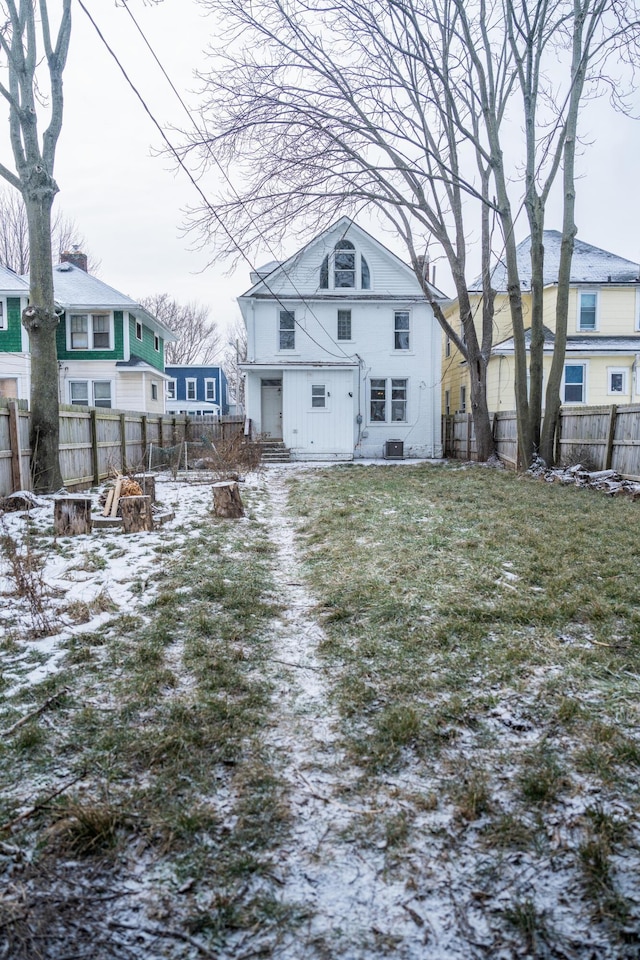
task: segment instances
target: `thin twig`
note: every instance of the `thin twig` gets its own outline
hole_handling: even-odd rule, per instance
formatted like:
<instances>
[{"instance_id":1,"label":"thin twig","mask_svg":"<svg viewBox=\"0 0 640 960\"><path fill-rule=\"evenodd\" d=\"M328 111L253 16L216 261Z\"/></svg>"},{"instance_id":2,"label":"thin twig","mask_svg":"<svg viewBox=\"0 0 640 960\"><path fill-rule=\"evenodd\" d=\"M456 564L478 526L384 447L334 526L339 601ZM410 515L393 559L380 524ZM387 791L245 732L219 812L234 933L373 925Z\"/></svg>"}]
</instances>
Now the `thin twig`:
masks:
<instances>
[{"instance_id":1,"label":"thin twig","mask_svg":"<svg viewBox=\"0 0 640 960\"><path fill-rule=\"evenodd\" d=\"M49 804L51 800L57 797L86 776L86 770L85 770L63 786L35 805L12 820L4 824L0 825L0 833L6 832L22 821L29 818L35 813Z\"/></svg>"},{"instance_id":2,"label":"thin twig","mask_svg":"<svg viewBox=\"0 0 640 960\"><path fill-rule=\"evenodd\" d=\"M40 707L21 718L10 727L0 733L0 734L4 739L12 734L19 728L25 724L31 719L37 716L46 710L48 706L69 690L65 687L47 699Z\"/></svg>"},{"instance_id":3,"label":"thin twig","mask_svg":"<svg viewBox=\"0 0 640 960\"><path fill-rule=\"evenodd\" d=\"M115 928L119 929L145 933L151 936L175 938L183 941L194 947L204 956L213 960L218 960L218 954L215 954L197 940L189 935L176 930L160 927L149 927L125 924L111 919L108 923L109 928Z\"/></svg>"}]
</instances>

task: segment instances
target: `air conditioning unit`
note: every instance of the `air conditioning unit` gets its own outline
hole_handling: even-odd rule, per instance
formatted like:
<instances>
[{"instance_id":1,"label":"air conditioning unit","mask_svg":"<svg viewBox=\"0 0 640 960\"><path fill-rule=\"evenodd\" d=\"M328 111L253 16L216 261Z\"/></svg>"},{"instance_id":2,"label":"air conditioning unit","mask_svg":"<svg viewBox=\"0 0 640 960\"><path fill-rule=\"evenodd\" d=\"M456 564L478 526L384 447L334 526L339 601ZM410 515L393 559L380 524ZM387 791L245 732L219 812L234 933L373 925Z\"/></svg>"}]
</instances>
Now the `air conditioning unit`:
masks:
<instances>
[{"instance_id":1,"label":"air conditioning unit","mask_svg":"<svg viewBox=\"0 0 640 960\"><path fill-rule=\"evenodd\" d=\"M404 459L404 444L402 440L387 440L385 444L385 459L389 459L400 460Z\"/></svg>"}]
</instances>

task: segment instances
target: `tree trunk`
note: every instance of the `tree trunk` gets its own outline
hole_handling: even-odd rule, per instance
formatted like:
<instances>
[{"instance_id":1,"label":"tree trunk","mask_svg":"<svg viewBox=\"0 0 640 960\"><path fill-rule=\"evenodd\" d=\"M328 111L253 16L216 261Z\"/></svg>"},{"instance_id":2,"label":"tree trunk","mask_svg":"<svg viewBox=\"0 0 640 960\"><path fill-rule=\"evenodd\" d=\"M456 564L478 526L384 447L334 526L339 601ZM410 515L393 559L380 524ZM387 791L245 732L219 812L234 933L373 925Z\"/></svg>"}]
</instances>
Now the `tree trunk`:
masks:
<instances>
[{"instance_id":1,"label":"tree trunk","mask_svg":"<svg viewBox=\"0 0 640 960\"><path fill-rule=\"evenodd\" d=\"M135 533L153 530L153 518L151 506L151 497L147 496L120 497L119 504L121 512L123 529L125 533Z\"/></svg>"},{"instance_id":2,"label":"tree trunk","mask_svg":"<svg viewBox=\"0 0 640 960\"><path fill-rule=\"evenodd\" d=\"M226 518L239 518L244 516L244 510L237 482L233 481L222 481L213 484L214 512L215 516Z\"/></svg>"},{"instance_id":3,"label":"tree trunk","mask_svg":"<svg viewBox=\"0 0 640 960\"><path fill-rule=\"evenodd\" d=\"M54 500L54 532L56 536L72 536L92 533L91 499L84 497L65 497Z\"/></svg>"},{"instance_id":4,"label":"tree trunk","mask_svg":"<svg viewBox=\"0 0 640 960\"><path fill-rule=\"evenodd\" d=\"M62 486L62 477L59 464L59 410L56 335L59 320L55 313L52 268L51 229L51 209L57 188L54 180L40 167L35 169L23 192L28 219L31 254L30 281L30 304L23 312L22 321L29 335L31 359L31 426L30 437L33 486L36 491L53 492Z\"/></svg>"}]
</instances>

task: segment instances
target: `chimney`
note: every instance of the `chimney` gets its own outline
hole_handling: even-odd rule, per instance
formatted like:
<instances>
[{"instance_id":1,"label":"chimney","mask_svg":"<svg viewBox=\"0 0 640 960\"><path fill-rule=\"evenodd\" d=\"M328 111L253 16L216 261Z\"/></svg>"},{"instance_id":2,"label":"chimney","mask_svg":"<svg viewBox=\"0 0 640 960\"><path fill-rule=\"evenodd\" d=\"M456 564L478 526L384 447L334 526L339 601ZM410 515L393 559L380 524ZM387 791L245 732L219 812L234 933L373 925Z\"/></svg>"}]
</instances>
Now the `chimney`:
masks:
<instances>
[{"instance_id":1,"label":"chimney","mask_svg":"<svg viewBox=\"0 0 640 960\"><path fill-rule=\"evenodd\" d=\"M74 246L71 251L65 251L60 254L60 262L67 262L87 272L88 266L88 260L87 255L83 253L79 250L78 246Z\"/></svg>"}]
</instances>

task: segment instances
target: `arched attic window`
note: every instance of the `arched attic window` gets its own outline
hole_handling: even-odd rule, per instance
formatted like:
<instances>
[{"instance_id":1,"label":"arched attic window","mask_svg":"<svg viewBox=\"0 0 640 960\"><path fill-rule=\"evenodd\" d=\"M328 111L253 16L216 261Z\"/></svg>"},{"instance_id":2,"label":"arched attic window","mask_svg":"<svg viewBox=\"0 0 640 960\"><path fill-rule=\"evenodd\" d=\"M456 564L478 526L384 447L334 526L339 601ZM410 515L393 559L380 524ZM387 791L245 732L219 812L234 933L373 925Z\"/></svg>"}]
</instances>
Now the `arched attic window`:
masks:
<instances>
[{"instance_id":1,"label":"arched attic window","mask_svg":"<svg viewBox=\"0 0 640 960\"><path fill-rule=\"evenodd\" d=\"M354 244L350 241L344 239L337 242L332 253L325 256L320 266L319 289L370 289L371 283L369 266L363 255L358 256Z\"/></svg>"}]
</instances>

